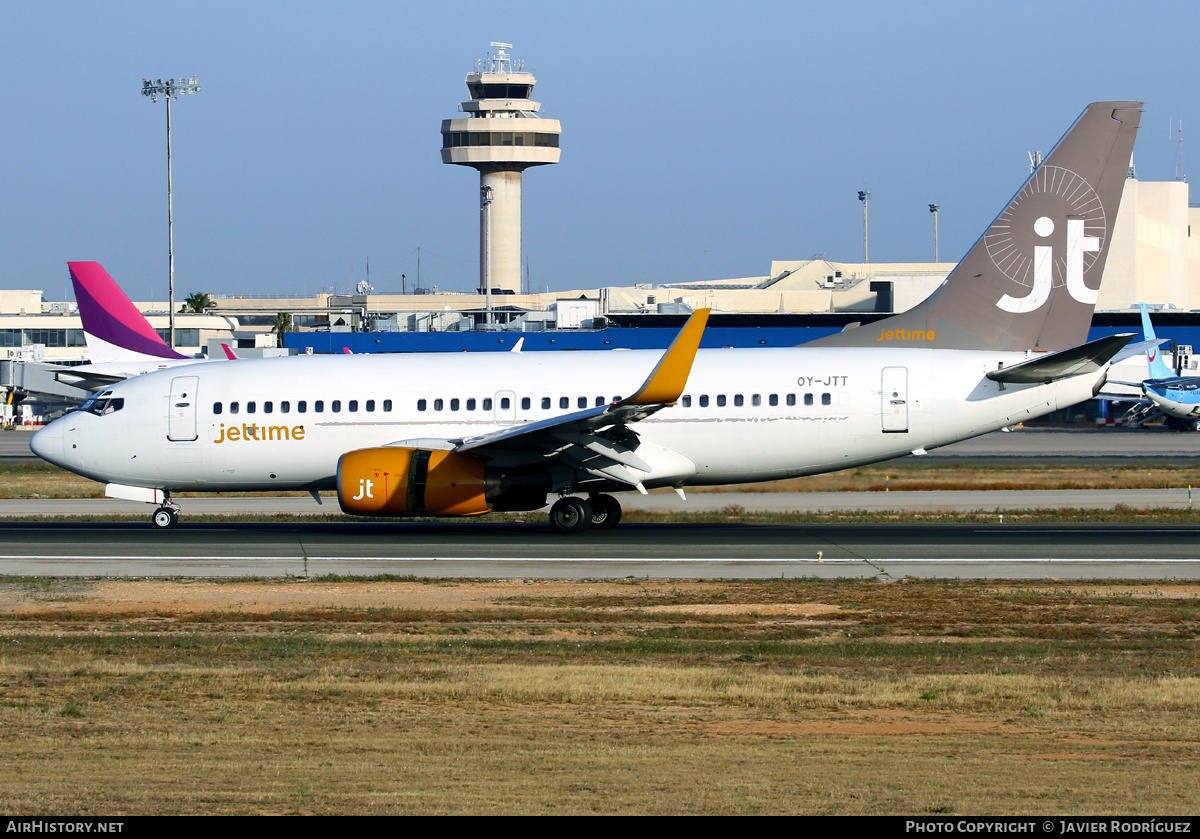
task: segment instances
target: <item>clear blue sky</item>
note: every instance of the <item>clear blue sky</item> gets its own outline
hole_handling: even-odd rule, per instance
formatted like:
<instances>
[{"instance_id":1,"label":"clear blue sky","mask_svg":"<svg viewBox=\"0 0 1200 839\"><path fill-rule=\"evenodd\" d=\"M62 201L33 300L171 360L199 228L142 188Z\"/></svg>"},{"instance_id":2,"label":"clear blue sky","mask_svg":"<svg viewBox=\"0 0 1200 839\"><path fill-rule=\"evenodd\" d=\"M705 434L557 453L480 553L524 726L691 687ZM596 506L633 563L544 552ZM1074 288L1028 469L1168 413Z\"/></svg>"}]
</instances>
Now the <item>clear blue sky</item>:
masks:
<instances>
[{"instance_id":1,"label":"clear blue sky","mask_svg":"<svg viewBox=\"0 0 1200 839\"><path fill-rule=\"evenodd\" d=\"M308 294L361 280L368 257L376 290L399 290L401 272L414 281L421 247L423 284L464 292L477 282L477 173L440 163L440 125L466 97L464 77L493 41L508 41L538 77L535 97L563 126L561 163L525 173L524 248L535 290L766 274L771 259L862 259L860 188L870 189L872 261L918 261L932 258L931 202L940 202L941 257L958 259L1028 174L1027 151L1049 150L1087 103L1099 99L1144 99L1147 104L1135 159L1141 179L1172 180L1178 147L1168 137L1171 117L1200 127L1195 51L1200 4L1185 2L689 2L354 2L75 2L0 0L0 288L43 288L48 299L70 299L66 260L100 260L134 299L166 299L165 107L140 96L141 79L199 74L202 91L173 105L177 293Z\"/></svg>"}]
</instances>

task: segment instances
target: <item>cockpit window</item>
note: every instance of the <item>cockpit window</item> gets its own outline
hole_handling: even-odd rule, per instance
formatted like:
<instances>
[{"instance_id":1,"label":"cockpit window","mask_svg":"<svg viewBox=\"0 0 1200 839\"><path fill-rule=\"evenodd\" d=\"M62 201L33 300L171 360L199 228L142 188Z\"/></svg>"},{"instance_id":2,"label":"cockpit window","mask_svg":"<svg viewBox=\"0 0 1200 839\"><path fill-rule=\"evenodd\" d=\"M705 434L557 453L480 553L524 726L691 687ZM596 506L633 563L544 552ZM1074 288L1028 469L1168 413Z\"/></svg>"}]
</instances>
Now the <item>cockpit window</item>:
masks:
<instances>
[{"instance_id":1,"label":"cockpit window","mask_svg":"<svg viewBox=\"0 0 1200 839\"><path fill-rule=\"evenodd\" d=\"M114 413L121 410L124 406L124 399L119 397L113 398L110 390L91 396L80 408L80 411L99 416Z\"/></svg>"}]
</instances>

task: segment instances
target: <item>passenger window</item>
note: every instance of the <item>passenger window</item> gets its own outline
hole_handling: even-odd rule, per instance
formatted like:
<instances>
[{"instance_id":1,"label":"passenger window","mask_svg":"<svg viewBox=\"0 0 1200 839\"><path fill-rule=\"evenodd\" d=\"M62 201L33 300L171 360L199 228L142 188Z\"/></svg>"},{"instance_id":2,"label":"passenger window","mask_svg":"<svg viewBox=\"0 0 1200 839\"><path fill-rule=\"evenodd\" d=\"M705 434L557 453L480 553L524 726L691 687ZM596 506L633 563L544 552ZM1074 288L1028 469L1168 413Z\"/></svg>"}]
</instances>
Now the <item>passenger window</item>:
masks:
<instances>
[{"instance_id":1,"label":"passenger window","mask_svg":"<svg viewBox=\"0 0 1200 839\"><path fill-rule=\"evenodd\" d=\"M273 402L269 401L264 402L263 409L264 413L269 414L273 412Z\"/></svg>"},{"instance_id":2,"label":"passenger window","mask_svg":"<svg viewBox=\"0 0 1200 839\"><path fill-rule=\"evenodd\" d=\"M365 404L365 410L368 412L374 412L376 408L375 400L367 400Z\"/></svg>"},{"instance_id":3,"label":"passenger window","mask_svg":"<svg viewBox=\"0 0 1200 839\"><path fill-rule=\"evenodd\" d=\"M297 409L298 413L307 413L307 402L304 400L300 400L297 405Z\"/></svg>"},{"instance_id":4,"label":"passenger window","mask_svg":"<svg viewBox=\"0 0 1200 839\"><path fill-rule=\"evenodd\" d=\"M832 399L830 393L823 393L821 399L822 404L827 406L832 404Z\"/></svg>"},{"instance_id":5,"label":"passenger window","mask_svg":"<svg viewBox=\"0 0 1200 839\"><path fill-rule=\"evenodd\" d=\"M213 414L217 415L221 414L223 407L221 402L215 402L213 405Z\"/></svg>"},{"instance_id":6,"label":"passenger window","mask_svg":"<svg viewBox=\"0 0 1200 839\"><path fill-rule=\"evenodd\" d=\"M597 396L595 399L595 407L600 407L606 404L603 396Z\"/></svg>"},{"instance_id":7,"label":"passenger window","mask_svg":"<svg viewBox=\"0 0 1200 839\"><path fill-rule=\"evenodd\" d=\"M280 413L290 413L290 401L281 401L280 406Z\"/></svg>"},{"instance_id":8,"label":"passenger window","mask_svg":"<svg viewBox=\"0 0 1200 839\"><path fill-rule=\"evenodd\" d=\"M531 407L531 399L528 397L523 397L521 400L521 410L529 410Z\"/></svg>"},{"instance_id":9,"label":"passenger window","mask_svg":"<svg viewBox=\"0 0 1200 839\"><path fill-rule=\"evenodd\" d=\"M427 401L424 399L419 399L417 403L417 409L422 412L427 410Z\"/></svg>"},{"instance_id":10,"label":"passenger window","mask_svg":"<svg viewBox=\"0 0 1200 839\"><path fill-rule=\"evenodd\" d=\"M341 411L341 400L333 400L331 404L331 411L336 413Z\"/></svg>"},{"instance_id":11,"label":"passenger window","mask_svg":"<svg viewBox=\"0 0 1200 839\"><path fill-rule=\"evenodd\" d=\"M762 399L760 394L754 394L751 399L752 405L756 407L760 407L762 403Z\"/></svg>"},{"instance_id":12,"label":"passenger window","mask_svg":"<svg viewBox=\"0 0 1200 839\"><path fill-rule=\"evenodd\" d=\"M804 396L804 405L809 406L814 405L813 394L807 392Z\"/></svg>"},{"instance_id":13,"label":"passenger window","mask_svg":"<svg viewBox=\"0 0 1200 839\"><path fill-rule=\"evenodd\" d=\"M433 406L435 411L442 411L444 407L444 400L439 398L434 400Z\"/></svg>"},{"instance_id":14,"label":"passenger window","mask_svg":"<svg viewBox=\"0 0 1200 839\"><path fill-rule=\"evenodd\" d=\"M773 407L779 405L779 399L777 394L770 394L769 399L769 405Z\"/></svg>"},{"instance_id":15,"label":"passenger window","mask_svg":"<svg viewBox=\"0 0 1200 839\"><path fill-rule=\"evenodd\" d=\"M578 397L577 404L578 408L582 409L587 407L587 398L582 396Z\"/></svg>"},{"instance_id":16,"label":"passenger window","mask_svg":"<svg viewBox=\"0 0 1200 839\"><path fill-rule=\"evenodd\" d=\"M314 403L314 413L320 413L324 411L324 404L323 400L315 400Z\"/></svg>"},{"instance_id":17,"label":"passenger window","mask_svg":"<svg viewBox=\"0 0 1200 839\"><path fill-rule=\"evenodd\" d=\"M246 412L249 414L254 414L256 411L256 402L251 401L246 404Z\"/></svg>"},{"instance_id":18,"label":"passenger window","mask_svg":"<svg viewBox=\"0 0 1200 839\"><path fill-rule=\"evenodd\" d=\"M541 408L544 410L549 410L551 407L551 399L548 397L543 397L541 401Z\"/></svg>"},{"instance_id":19,"label":"passenger window","mask_svg":"<svg viewBox=\"0 0 1200 839\"><path fill-rule=\"evenodd\" d=\"M392 412L392 400L388 399L383 401L383 412Z\"/></svg>"},{"instance_id":20,"label":"passenger window","mask_svg":"<svg viewBox=\"0 0 1200 839\"><path fill-rule=\"evenodd\" d=\"M717 406L722 407L726 406L726 395L721 394L716 397Z\"/></svg>"},{"instance_id":21,"label":"passenger window","mask_svg":"<svg viewBox=\"0 0 1200 839\"><path fill-rule=\"evenodd\" d=\"M500 407L502 410L506 410L510 409L511 405L511 400L507 397L502 397L500 401Z\"/></svg>"},{"instance_id":22,"label":"passenger window","mask_svg":"<svg viewBox=\"0 0 1200 839\"><path fill-rule=\"evenodd\" d=\"M709 396L705 394L701 394L699 398L699 407L707 407L709 404Z\"/></svg>"},{"instance_id":23,"label":"passenger window","mask_svg":"<svg viewBox=\"0 0 1200 839\"><path fill-rule=\"evenodd\" d=\"M353 412L357 412L358 410L359 404L357 400L350 400L348 403L348 411Z\"/></svg>"},{"instance_id":24,"label":"passenger window","mask_svg":"<svg viewBox=\"0 0 1200 839\"><path fill-rule=\"evenodd\" d=\"M230 414L239 414L239 403L235 401L230 403Z\"/></svg>"},{"instance_id":25,"label":"passenger window","mask_svg":"<svg viewBox=\"0 0 1200 839\"><path fill-rule=\"evenodd\" d=\"M487 411L491 411L493 408L493 402L492 398L484 398L482 402L482 410Z\"/></svg>"},{"instance_id":26,"label":"passenger window","mask_svg":"<svg viewBox=\"0 0 1200 839\"><path fill-rule=\"evenodd\" d=\"M787 406L795 406L797 403L795 394L788 394L786 400Z\"/></svg>"},{"instance_id":27,"label":"passenger window","mask_svg":"<svg viewBox=\"0 0 1200 839\"><path fill-rule=\"evenodd\" d=\"M691 407L691 395L684 395L681 400L682 407Z\"/></svg>"},{"instance_id":28,"label":"passenger window","mask_svg":"<svg viewBox=\"0 0 1200 839\"><path fill-rule=\"evenodd\" d=\"M452 398L450 401L450 411L458 411L460 408L460 400L457 398Z\"/></svg>"},{"instance_id":29,"label":"passenger window","mask_svg":"<svg viewBox=\"0 0 1200 839\"><path fill-rule=\"evenodd\" d=\"M734 395L734 406L740 407L744 405L744 397L740 394Z\"/></svg>"},{"instance_id":30,"label":"passenger window","mask_svg":"<svg viewBox=\"0 0 1200 839\"><path fill-rule=\"evenodd\" d=\"M564 396L559 398L559 409L567 409L569 406L569 398Z\"/></svg>"}]
</instances>

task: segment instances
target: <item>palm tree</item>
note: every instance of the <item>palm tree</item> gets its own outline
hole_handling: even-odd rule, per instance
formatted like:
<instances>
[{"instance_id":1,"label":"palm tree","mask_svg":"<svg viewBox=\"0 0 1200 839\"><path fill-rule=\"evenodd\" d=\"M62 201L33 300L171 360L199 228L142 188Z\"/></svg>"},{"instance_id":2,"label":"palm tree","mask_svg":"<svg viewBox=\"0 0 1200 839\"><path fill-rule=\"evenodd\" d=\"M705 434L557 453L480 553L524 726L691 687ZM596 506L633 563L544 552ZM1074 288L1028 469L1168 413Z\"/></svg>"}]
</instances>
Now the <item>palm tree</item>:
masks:
<instances>
[{"instance_id":1,"label":"palm tree","mask_svg":"<svg viewBox=\"0 0 1200 839\"><path fill-rule=\"evenodd\" d=\"M277 333L279 337L278 343L279 347L283 345L283 334L292 329L292 318L290 314L281 312L276 315L274 319L271 331Z\"/></svg>"},{"instance_id":2,"label":"palm tree","mask_svg":"<svg viewBox=\"0 0 1200 839\"><path fill-rule=\"evenodd\" d=\"M215 302L209 294L201 292L194 292L187 297L180 308L180 313L195 313L200 314L207 308L211 308L215 306Z\"/></svg>"}]
</instances>

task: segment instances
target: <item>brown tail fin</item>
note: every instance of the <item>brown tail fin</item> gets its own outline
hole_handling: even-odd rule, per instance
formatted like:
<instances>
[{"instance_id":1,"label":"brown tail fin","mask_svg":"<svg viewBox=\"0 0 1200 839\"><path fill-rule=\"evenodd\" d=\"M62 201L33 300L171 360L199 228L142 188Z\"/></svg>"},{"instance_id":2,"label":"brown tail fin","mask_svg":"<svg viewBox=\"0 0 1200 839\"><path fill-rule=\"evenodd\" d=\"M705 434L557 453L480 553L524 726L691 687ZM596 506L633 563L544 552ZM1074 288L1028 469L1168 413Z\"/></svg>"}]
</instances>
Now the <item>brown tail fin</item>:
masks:
<instances>
[{"instance_id":1,"label":"brown tail fin","mask_svg":"<svg viewBox=\"0 0 1200 839\"><path fill-rule=\"evenodd\" d=\"M1091 104L932 297L905 313L812 342L806 346L891 346L1007 350L1060 350L1086 342L1143 105L1139 102L1101 102Z\"/></svg>"}]
</instances>

